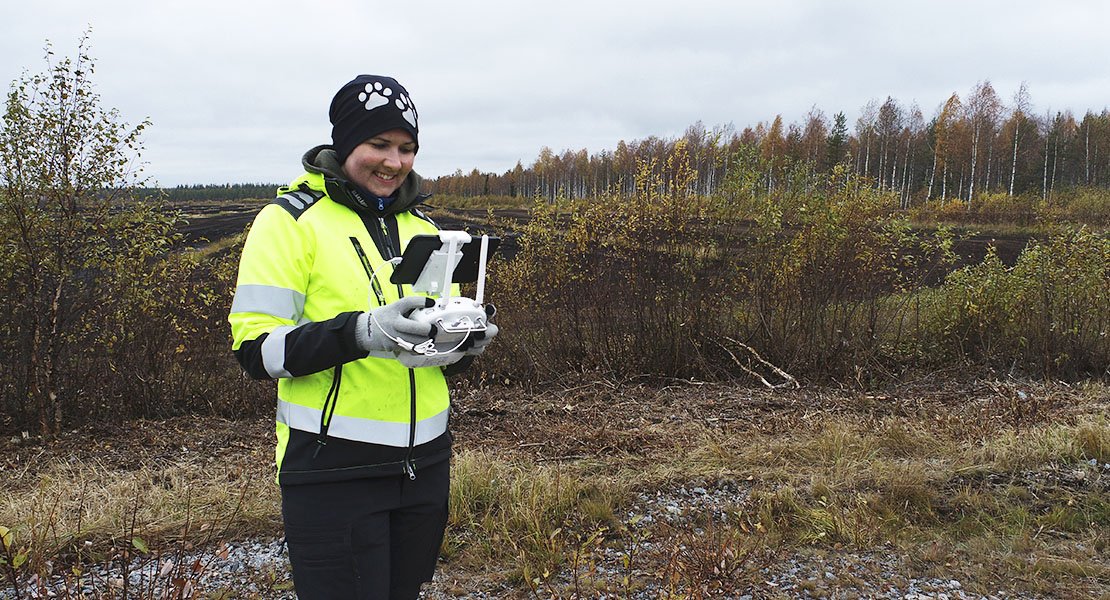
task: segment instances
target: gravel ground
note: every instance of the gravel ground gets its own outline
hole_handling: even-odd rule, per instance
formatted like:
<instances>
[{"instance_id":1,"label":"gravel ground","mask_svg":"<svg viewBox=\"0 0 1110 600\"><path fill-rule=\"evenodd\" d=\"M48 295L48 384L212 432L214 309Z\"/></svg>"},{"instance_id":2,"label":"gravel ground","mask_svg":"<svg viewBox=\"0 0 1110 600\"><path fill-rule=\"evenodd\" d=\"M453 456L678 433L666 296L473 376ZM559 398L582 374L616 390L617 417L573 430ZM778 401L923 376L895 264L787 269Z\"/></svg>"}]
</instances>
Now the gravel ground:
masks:
<instances>
[{"instance_id":1,"label":"gravel ground","mask_svg":"<svg viewBox=\"0 0 1110 600\"><path fill-rule=\"evenodd\" d=\"M518 391L498 388L458 396L458 445L500 449L522 460L553 461L599 456L629 448L662 453L674 448L672 437L683 422L704 423L730 435L791 433L825 415L866 419L905 418L972 424L967 436L983 436L982 427L1006 416L1013 396L1025 401L1025 388L994 383L940 389L906 389L898 395L862 397L813 391L764 393L723 385L674 386L662 389L610 389L603 385L588 385L561 393L521 398ZM715 532L704 530L705 524L735 519L734 508L745 504L750 484L745 481L699 483L642 494L617 519L628 525L636 542L634 578L640 585L630 594L620 588L628 553L617 545L594 547L582 576L583 598L755 598L1026 599L1078 596L1063 591L1042 596L1019 592L1020 582L987 588L968 564L933 570L884 546L863 550L813 545L777 552L773 556L728 557L725 575L705 578L706 593L668 594L658 568L676 548L696 553ZM222 546L177 557L172 548L128 567L128 598L172 597L173 588L189 586L189 598L295 599L280 538L258 538L230 541ZM182 439L193 440L188 461L255 464L271 451L272 422L267 418L248 423L211 420L208 439L197 439L193 420L181 419L129 425L107 433L101 427L77 432L56 444L68 462L94 461L100 469L127 470L158 463L183 451ZM565 571L542 583L535 596L506 582L505 574L457 561L444 562L423 596L428 599L571 598L576 581ZM68 592L54 582L21 581L21 597L122 598L124 569L112 568L87 568L82 577L86 587ZM1051 471L1009 474L1010 483L1035 494L1043 490L1075 490L1087 493L1101 483L1083 480L1096 474L1110 474L1110 464L1069 465ZM34 481L51 462L41 455L51 449L41 443L0 440L0 473L24 482ZM1069 410L1105 414L1105 405L1084 404L1081 392L1053 388L1039 392L1041 412L1018 414L1026 426L1048 418L1066 420ZM11 589L0 571L0 600L18 598ZM1104 595L1110 585L1100 580L1088 587ZM984 491L1007 482L983 483Z\"/></svg>"},{"instance_id":2,"label":"gravel ground","mask_svg":"<svg viewBox=\"0 0 1110 600\"><path fill-rule=\"evenodd\" d=\"M902 559L888 554L843 552L832 555L798 555L772 567L761 569L762 580L741 593L707 597L738 600L752 600L762 598L836 598L851 599L874 598L911 600L1024 599L1041 598L1001 590L985 595L966 592L960 580L907 576ZM288 573L287 559L280 539L256 539L226 544L220 551L191 554L185 564L198 560L206 565L202 573L186 582L195 597L253 598L279 600L295 600ZM173 589L174 561L168 560L135 562L130 576L130 598L160 598ZM496 584L482 591L463 591L457 581L452 581L449 567L438 571L436 580L426 586L422 597L431 600L463 599L470 600L522 597L521 591ZM71 589L72 596L92 598L115 597L123 591L122 576L117 568L111 572L98 568L88 571L86 583L80 590ZM59 582L46 587L29 581L22 590L24 598L66 597ZM631 596L643 600L669 597L658 585L648 585ZM570 592L540 587L540 597L571 598ZM619 560L598 568L598 574L607 572L619 579ZM600 599L626 596L593 591L588 597ZM10 588L0 592L0 599L11 600L17 597ZM573 589L569 581L561 581L561 589ZM228 596L210 595L217 591L224 591Z\"/></svg>"},{"instance_id":3,"label":"gravel ground","mask_svg":"<svg viewBox=\"0 0 1110 600\"><path fill-rule=\"evenodd\" d=\"M1000 589L983 594L966 591L966 581L915 575L909 561L890 552L804 549L747 573L734 591L722 592L720 586L708 588L702 597L741 600L766 598L895 599L913 600L1018 599L1044 598ZM176 585L192 592L184 597L254 598L272 600L294 600L286 555L281 539L250 539L227 543L212 549L178 556L167 553L163 557L150 556L131 562L128 598L168 598ZM686 487L666 493L642 494L625 517L638 538L637 554L654 551L652 540L659 528L690 531L693 539L711 534L690 525L694 516L701 522L726 519L726 512L747 494L743 486L728 482L714 488ZM641 600L687 596L668 594L658 581L644 584L629 595L618 589L623 573L623 560L627 555L622 549L605 547L591 554L589 582L583 577L583 598L633 598ZM533 597L528 591L515 590L504 583L460 579L447 562L437 571L436 580L426 586L422 597L431 600L464 599L468 600ZM122 569L87 568L82 589L71 589L69 596L90 598L119 597L123 588ZM566 572L548 580L537 588L539 598L572 598L575 585ZM23 583L22 598L67 597L59 582L48 585L31 581ZM0 592L0 600L18 598L10 587Z\"/></svg>"}]
</instances>

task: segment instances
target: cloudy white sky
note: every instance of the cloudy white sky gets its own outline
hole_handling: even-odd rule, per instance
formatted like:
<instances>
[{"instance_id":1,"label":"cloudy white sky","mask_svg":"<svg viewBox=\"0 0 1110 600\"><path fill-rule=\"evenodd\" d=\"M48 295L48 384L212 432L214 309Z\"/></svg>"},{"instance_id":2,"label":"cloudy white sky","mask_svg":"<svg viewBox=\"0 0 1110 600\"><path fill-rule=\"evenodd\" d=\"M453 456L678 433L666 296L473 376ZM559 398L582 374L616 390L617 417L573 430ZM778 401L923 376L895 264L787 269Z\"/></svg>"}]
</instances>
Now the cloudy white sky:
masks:
<instances>
[{"instance_id":1,"label":"cloudy white sky","mask_svg":"<svg viewBox=\"0 0 1110 600\"><path fill-rule=\"evenodd\" d=\"M1102 0L732 0L552 0L548 1L378 0L3 0L0 24L0 81L7 86L25 71L44 71L43 44L49 39L58 54L73 55L82 32L91 28L89 47L98 64L94 78L104 106L118 108L125 122L152 121L145 139L145 173L162 185L238 182L284 182L300 174L299 156L309 147L329 141L328 105L335 89L359 73L391 74L407 87L421 115L421 148L416 170L429 177L474 169L501 172L533 161L541 148L599 151L614 148L619 140L678 136L691 124L748 126L781 114L787 122L801 121L814 105L828 115L844 110L852 124L865 103L892 96L905 106L917 102L928 119L953 91L965 96L979 81L989 80L1007 102L1025 80L1037 110L1101 111L1110 104L1110 3Z\"/></svg>"}]
</instances>

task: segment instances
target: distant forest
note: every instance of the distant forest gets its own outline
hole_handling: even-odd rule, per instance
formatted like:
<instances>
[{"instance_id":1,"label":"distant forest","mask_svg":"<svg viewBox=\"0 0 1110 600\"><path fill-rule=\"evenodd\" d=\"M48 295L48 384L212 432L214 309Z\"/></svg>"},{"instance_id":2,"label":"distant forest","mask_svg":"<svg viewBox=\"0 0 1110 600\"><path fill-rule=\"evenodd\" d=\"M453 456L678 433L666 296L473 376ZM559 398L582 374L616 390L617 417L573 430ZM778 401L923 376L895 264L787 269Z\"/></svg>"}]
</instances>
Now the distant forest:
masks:
<instances>
[{"instance_id":1,"label":"distant forest","mask_svg":"<svg viewBox=\"0 0 1110 600\"><path fill-rule=\"evenodd\" d=\"M142 196L163 196L171 201L201 201L210 200L214 201L273 198L280 184L244 183L246 184L208 184L182 185L166 188L142 188L136 191Z\"/></svg>"},{"instance_id":2,"label":"distant forest","mask_svg":"<svg viewBox=\"0 0 1110 600\"><path fill-rule=\"evenodd\" d=\"M679 138L650 137L629 142L620 141L615 149L589 154L586 149L557 152L546 146L528 167L518 160L514 168L501 173L462 170L426 181L426 191L461 197L490 196L588 198L607 192L630 195L647 170L666 186L677 169L692 170L698 176L686 184L688 193L707 195L730 193L740 180L754 191L774 192L799 185L812 186L815 177L830 173L837 165L870 179L876 187L898 193L904 208L932 199L960 199L971 202L981 194L1021 195L1048 198L1056 191L1085 187L1110 188L1110 109L1088 110L1078 121L1072 112L1036 112L1025 84L1006 102L987 80L976 85L965 98L954 92L927 120L919 105L904 106L892 97L867 103L852 127L843 111L829 117L815 106L801 123L784 123L781 116L738 130L733 124L710 127L695 122ZM143 191L152 194L164 193L171 201L223 200L272 197L280 184L189 185Z\"/></svg>"},{"instance_id":3,"label":"distant forest","mask_svg":"<svg viewBox=\"0 0 1110 600\"><path fill-rule=\"evenodd\" d=\"M892 97L866 104L851 129L843 112L836 113L831 120L815 106L802 123L785 124L781 116L738 131L731 125L708 128L699 121L674 140L653 137L631 142L620 141L615 149L588 155L586 150L555 152L545 147L530 166L518 165L504 173L462 172L434 179L431 192L461 196L495 195L582 198L608 191L625 195L633 193L637 174L648 168L660 175L659 181L672 181L666 171L676 168L676 149L697 175L687 192L707 195L720 193L735 171L744 171L745 185L768 191L830 171L838 164L872 180L877 187L899 193L904 208L927 199L973 199L984 193L1049 197L1055 191L1079 186L1110 187L1110 114L1105 107L1098 113L1088 110L1080 121L1070 111L1037 113L1024 83L1009 103L1003 100L988 81L977 84L965 98L954 93L927 119L918 105L904 106Z\"/></svg>"}]
</instances>

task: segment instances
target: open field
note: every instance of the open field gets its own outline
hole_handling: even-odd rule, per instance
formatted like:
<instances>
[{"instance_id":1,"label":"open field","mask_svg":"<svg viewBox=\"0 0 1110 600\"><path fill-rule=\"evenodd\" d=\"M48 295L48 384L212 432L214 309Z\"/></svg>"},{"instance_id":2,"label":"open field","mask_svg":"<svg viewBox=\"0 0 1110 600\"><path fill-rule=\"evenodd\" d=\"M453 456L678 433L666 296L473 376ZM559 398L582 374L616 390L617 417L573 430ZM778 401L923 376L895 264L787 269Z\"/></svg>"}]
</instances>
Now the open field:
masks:
<instances>
[{"instance_id":1,"label":"open field","mask_svg":"<svg viewBox=\"0 0 1110 600\"><path fill-rule=\"evenodd\" d=\"M180 230L188 243L200 243L217 240L243 231L264 204L264 200L231 203L219 202L210 203L192 202L184 209L188 223ZM956 240L953 250L961 259L959 265L976 263L982 260L990 246L994 246L1004 264L1012 264L1031 239L1030 234L1009 232L970 232ZM476 231L488 225L490 213L483 209L440 207L433 200L432 205L426 212L444 229L473 227ZM519 223L527 220L527 211L522 209L497 209L492 213L499 223Z\"/></svg>"},{"instance_id":2,"label":"open field","mask_svg":"<svg viewBox=\"0 0 1110 600\"><path fill-rule=\"evenodd\" d=\"M602 367L563 366L517 378L519 350L550 341L506 334L478 368L455 382L452 429L456 436L451 517L441 567L428 598L1110 598L1110 390L1103 381L1039 379L969 361L938 371L937 362L908 362L882 380L843 370L830 377L800 375L801 389L764 390L740 371L714 378L668 376L669 370L613 377L632 355L608 356ZM0 442L1 599L30 597L29 590L61 595L79 580L76 597L159 597L164 590L202 598L292 598L280 541L280 507L272 468L272 386L243 380L223 349L224 304L214 301L210 338L183 338L196 362L165 357L186 375L203 365L205 379L181 378L201 391L220 389L225 403L252 417L233 421L180 409L174 418L151 420L91 418L49 440L8 426ZM229 236L242 231L264 201L190 204L183 233L191 245L214 243L208 256L219 267L232 267ZM527 211L431 207L428 212L443 228L495 229L507 237L506 252L516 252L515 236L529 227ZM993 239L1002 264L1014 264L1029 234L968 235L956 241L957 265L977 263ZM595 338L561 340L574 354L612 336L602 329ZM613 321L606 314L572 313L602 323ZM160 383L165 370L152 366L148 379ZM633 339L617 349L647 347ZM581 289L567 288L564 297L576 298Z\"/></svg>"}]
</instances>

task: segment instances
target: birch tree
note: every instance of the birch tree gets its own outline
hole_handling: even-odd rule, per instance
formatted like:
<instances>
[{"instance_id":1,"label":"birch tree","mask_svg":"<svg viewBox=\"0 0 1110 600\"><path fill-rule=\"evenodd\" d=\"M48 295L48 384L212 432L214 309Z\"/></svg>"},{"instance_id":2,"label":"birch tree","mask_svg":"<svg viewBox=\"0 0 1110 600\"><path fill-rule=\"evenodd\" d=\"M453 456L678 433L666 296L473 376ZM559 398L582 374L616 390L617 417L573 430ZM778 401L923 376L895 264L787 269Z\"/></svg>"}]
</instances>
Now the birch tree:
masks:
<instances>
[{"instance_id":1,"label":"birch tree","mask_svg":"<svg viewBox=\"0 0 1110 600\"><path fill-rule=\"evenodd\" d=\"M865 176L870 176L870 153L872 140L874 132L878 109L875 100L871 100L863 108L856 124L856 136L862 146L858 160L862 159L862 167L857 161L857 171Z\"/></svg>"},{"instance_id":2,"label":"birch tree","mask_svg":"<svg viewBox=\"0 0 1110 600\"><path fill-rule=\"evenodd\" d=\"M910 107L909 120L904 134L905 146L902 181L900 186L901 194L901 205L903 209L908 208L913 190L912 175L916 168L916 161L920 145L920 140L925 130L925 124L923 115L918 105L915 103Z\"/></svg>"},{"instance_id":3,"label":"birch tree","mask_svg":"<svg viewBox=\"0 0 1110 600\"><path fill-rule=\"evenodd\" d=\"M1013 150L1012 155L1010 180L1008 192L1008 196L1013 196L1017 172L1017 165L1020 139L1022 126L1031 110L1031 104L1029 91L1026 83L1023 81L1014 97L1014 107L1011 120L1012 126Z\"/></svg>"},{"instance_id":4,"label":"birch tree","mask_svg":"<svg viewBox=\"0 0 1110 600\"><path fill-rule=\"evenodd\" d=\"M937 168L943 169L941 180L941 199L946 198L946 192L948 157L948 148L955 119L961 110L961 104L958 94L953 93L941 108L933 124L933 135L934 141L933 164L930 176L926 198L932 198Z\"/></svg>"},{"instance_id":5,"label":"birch tree","mask_svg":"<svg viewBox=\"0 0 1110 600\"><path fill-rule=\"evenodd\" d=\"M131 197L131 190L141 183L141 134L149 125L145 120L134 127L122 121L116 110L103 108L91 80L96 65L87 52L87 33L80 41L76 56L56 60L49 44L46 50L47 72L24 76L10 86L0 131L0 240L5 254L0 277L8 282L0 311L0 362L15 383L15 409L35 412L43 435L53 435L66 423L67 412L87 387L88 371L129 341L127 324L154 302L161 287L153 262L164 255L174 240L175 215Z\"/></svg>"},{"instance_id":6,"label":"birch tree","mask_svg":"<svg viewBox=\"0 0 1110 600\"><path fill-rule=\"evenodd\" d=\"M767 173L766 190L769 195L773 189L784 144L783 131L783 121L781 115L776 115L761 143L761 155L767 166Z\"/></svg>"},{"instance_id":7,"label":"birch tree","mask_svg":"<svg viewBox=\"0 0 1110 600\"><path fill-rule=\"evenodd\" d=\"M965 106L967 112L966 117L970 127L972 135L968 199L969 205L974 201L976 178L976 169L979 155L982 146L990 143L993 138L1001 105L996 93L989 81L983 81L973 90Z\"/></svg>"},{"instance_id":8,"label":"birch tree","mask_svg":"<svg viewBox=\"0 0 1110 600\"><path fill-rule=\"evenodd\" d=\"M894 99L889 95L879 109L876 121L876 128L879 141L879 175L878 179L880 188L886 187L887 179L887 166L890 165L889 185L893 189L896 176L897 160L898 138L902 128L902 110ZM888 154L892 155L888 160Z\"/></svg>"}]
</instances>

